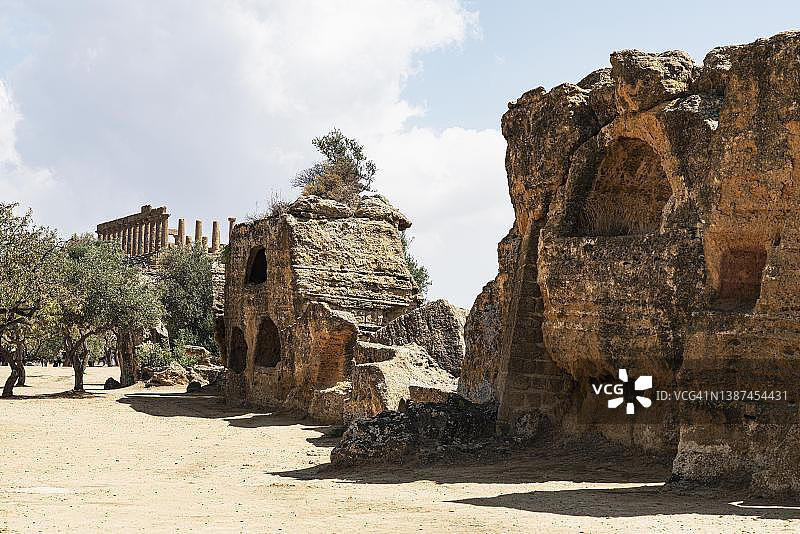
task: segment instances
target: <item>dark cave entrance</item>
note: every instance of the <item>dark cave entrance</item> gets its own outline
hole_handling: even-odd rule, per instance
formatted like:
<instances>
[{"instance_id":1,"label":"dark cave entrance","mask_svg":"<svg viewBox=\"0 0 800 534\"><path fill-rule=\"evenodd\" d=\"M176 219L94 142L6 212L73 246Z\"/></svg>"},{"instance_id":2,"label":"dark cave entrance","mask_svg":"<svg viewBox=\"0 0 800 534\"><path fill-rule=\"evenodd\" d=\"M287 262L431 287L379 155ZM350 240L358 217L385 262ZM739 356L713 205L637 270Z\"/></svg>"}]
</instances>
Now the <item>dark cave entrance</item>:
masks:
<instances>
[{"instance_id":1,"label":"dark cave entrance","mask_svg":"<svg viewBox=\"0 0 800 534\"><path fill-rule=\"evenodd\" d=\"M228 368L237 373L241 373L245 370L246 366L248 346L243 331L238 327L234 327L232 332L229 352L228 355Z\"/></svg>"},{"instance_id":2,"label":"dark cave entrance","mask_svg":"<svg viewBox=\"0 0 800 534\"><path fill-rule=\"evenodd\" d=\"M248 266L246 280L247 284L259 284L264 283L267 279L267 262L265 249L263 247L252 250L248 262Z\"/></svg>"},{"instance_id":3,"label":"dark cave entrance","mask_svg":"<svg viewBox=\"0 0 800 534\"><path fill-rule=\"evenodd\" d=\"M275 367L281 359L281 351L280 334L275 324L268 315L262 319L259 329L255 349L255 364L264 367Z\"/></svg>"}]
</instances>

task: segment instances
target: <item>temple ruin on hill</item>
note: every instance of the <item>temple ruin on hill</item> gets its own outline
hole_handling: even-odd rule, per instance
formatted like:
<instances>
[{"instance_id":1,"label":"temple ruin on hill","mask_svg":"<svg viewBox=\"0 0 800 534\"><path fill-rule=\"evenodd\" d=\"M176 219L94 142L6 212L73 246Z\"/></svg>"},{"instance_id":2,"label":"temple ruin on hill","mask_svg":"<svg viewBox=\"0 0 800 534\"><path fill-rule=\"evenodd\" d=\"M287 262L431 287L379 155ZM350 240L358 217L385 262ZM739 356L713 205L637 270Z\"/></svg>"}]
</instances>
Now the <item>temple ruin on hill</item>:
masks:
<instances>
[{"instance_id":1,"label":"temple ruin on hill","mask_svg":"<svg viewBox=\"0 0 800 534\"><path fill-rule=\"evenodd\" d=\"M611 68L597 70L576 84L530 90L510 105L501 122L507 145L506 167L516 222L498 247L499 275L485 287L468 316L465 335L467 350L458 391L475 401L499 400L498 433L525 437L553 431L576 437L600 437L617 444L672 456L674 480L743 482L762 492L800 492L800 443L796 404L696 402L692 417L684 418L677 406L654 402L649 408L630 398L615 413L590 386L643 375L651 376L654 389L687 389L704 384L726 390L762 388L796 393L800 330L800 61L800 33L784 33L746 45L715 48L698 67L685 52L646 53L628 50L611 54ZM710 382L697 382L696 370L705 366L714 369Z\"/></svg>"},{"instance_id":2,"label":"temple ruin on hill","mask_svg":"<svg viewBox=\"0 0 800 534\"><path fill-rule=\"evenodd\" d=\"M100 240L109 241L117 241L128 256L135 257L145 257L156 253L163 248L173 246L192 246L192 237L186 234L185 227L185 219L179 218L175 229L169 227L169 214L166 207L153 208L149 204L141 207L141 212L98 224L96 232ZM218 221L213 221L210 245L208 237L203 234L203 224L202 220L195 220L194 243L201 243L204 250L211 254L216 254L221 250L220 229ZM235 218L229 218L229 232L235 222Z\"/></svg>"}]
</instances>

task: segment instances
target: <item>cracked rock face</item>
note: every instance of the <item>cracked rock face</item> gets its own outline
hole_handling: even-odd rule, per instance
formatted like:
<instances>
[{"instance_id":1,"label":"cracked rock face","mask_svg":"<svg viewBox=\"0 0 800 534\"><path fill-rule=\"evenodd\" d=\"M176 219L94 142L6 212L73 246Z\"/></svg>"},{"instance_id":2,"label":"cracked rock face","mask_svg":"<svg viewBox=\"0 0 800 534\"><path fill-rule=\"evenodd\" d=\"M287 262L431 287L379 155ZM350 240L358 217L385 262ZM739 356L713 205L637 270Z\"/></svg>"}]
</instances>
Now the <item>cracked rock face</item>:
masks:
<instances>
[{"instance_id":1,"label":"cracked rock face","mask_svg":"<svg viewBox=\"0 0 800 534\"><path fill-rule=\"evenodd\" d=\"M453 376L459 375L465 350L464 333L464 324L466 320L466 311L450 304L446 300L440 299L429 303L392 321L378 330L373 337L377 342L388 345L402 345L414 343L425 349L430 357L441 367Z\"/></svg>"},{"instance_id":2,"label":"cracked rock face","mask_svg":"<svg viewBox=\"0 0 800 534\"><path fill-rule=\"evenodd\" d=\"M466 352L458 389L474 400L499 399L498 432L524 436L536 430L527 422L547 417L555 429L579 437L586 433L585 419L603 409L603 400L590 395L590 381L612 381L620 367L651 376L666 388L687 385L688 368L710 360L754 379L779 380L773 387L792 390L795 377L771 374L770 369L789 369L800 350L800 58L800 34L789 32L749 44L713 49L698 66L683 51L652 54L631 50L611 54L611 68L597 70L576 84L562 84L549 91L534 88L510 104L501 124L508 144L506 167L515 223L498 248L499 272L477 299L466 322ZM646 425L594 424L591 429L618 445L675 454L674 475L679 479L702 482L734 480L766 493L800 493L797 426L786 420L777 429L745 417L744 410L705 405L702 422L681 420L667 410Z\"/></svg>"},{"instance_id":3,"label":"cracked rock face","mask_svg":"<svg viewBox=\"0 0 800 534\"><path fill-rule=\"evenodd\" d=\"M422 298L405 264L399 231L411 223L382 196L365 197L355 209L334 201L313 196L300 196L285 213L235 226L230 239L230 258L226 266L224 332L217 336L224 340L227 370L226 395L229 400L263 406L283 406L328 422L341 422L344 416L344 404L350 393L350 380L356 343L360 337L369 335L399 316L418 307Z\"/></svg>"}]
</instances>

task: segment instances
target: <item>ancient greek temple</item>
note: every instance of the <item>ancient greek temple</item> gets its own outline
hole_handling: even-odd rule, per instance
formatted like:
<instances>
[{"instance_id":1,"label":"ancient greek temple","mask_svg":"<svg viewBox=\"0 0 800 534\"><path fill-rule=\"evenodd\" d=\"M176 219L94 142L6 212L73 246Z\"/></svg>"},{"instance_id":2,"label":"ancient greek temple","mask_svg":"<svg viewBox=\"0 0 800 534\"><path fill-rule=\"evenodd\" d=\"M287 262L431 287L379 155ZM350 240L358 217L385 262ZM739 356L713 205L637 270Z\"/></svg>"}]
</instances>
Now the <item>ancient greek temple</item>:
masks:
<instances>
[{"instance_id":1,"label":"ancient greek temple","mask_svg":"<svg viewBox=\"0 0 800 534\"><path fill-rule=\"evenodd\" d=\"M153 209L151 205L144 205L138 213L98 224L96 231L99 239L105 241L115 241L119 243L123 251L129 256L148 256L156 253L163 248L175 246L193 246L192 236L186 234L185 218L178 219L177 228L169 228L169 215L165 206ZM221 250L219 222L215 220L212 224L211 243L209 247L208 237L203 235L203 224L202 220L195 220L194 243L201 243L202 248L212 255ZM228 218L229 224L229 231L235 222L235 218Z\"/></svg>"}]
</instances>

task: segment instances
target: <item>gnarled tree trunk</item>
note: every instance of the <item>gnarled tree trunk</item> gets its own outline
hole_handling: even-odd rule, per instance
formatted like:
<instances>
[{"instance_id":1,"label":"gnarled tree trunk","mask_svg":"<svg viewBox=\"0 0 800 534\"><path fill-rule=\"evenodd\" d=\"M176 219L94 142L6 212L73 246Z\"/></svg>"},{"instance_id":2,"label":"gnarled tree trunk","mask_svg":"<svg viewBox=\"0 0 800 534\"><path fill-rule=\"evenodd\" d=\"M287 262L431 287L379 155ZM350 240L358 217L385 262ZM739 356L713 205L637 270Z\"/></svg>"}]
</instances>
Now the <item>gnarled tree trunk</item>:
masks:
<instances>
[{"instance_id":1,"label":"gnarled tree trunk","mask_svg":"<svg viewBox=\"0 0 800 534\"><path fill-rule=\"evenodd\" d=\"M11 373L5 383L2 393L2 398L7 398L13 396L13 389L19 377L21 364L19 364L15 354L0 346L0 352L4 361L10 366Z\"/></svg>"},{"instance_id":2,"label":"gnarled tree trunk","mask_svg":"<svg viewBox=\"0 0 800 534\"><path fill-rule=\"evenodd\" d=\"M26 372L24 366L24 362L26 358L27 349L24 341L19 341L15 343L16 351L14 357L17 361L19 365L19 376L17 380L16 386L25 386L26 376Z\"/></svg>"},{"instance_id":3,"label":"gnarled tree trunk","mask_svg":"<svg viewBox=\"0 0 800 534\"><path fill-rule=\"evenodd\" d=\"M84 375L86 366L88 362L89 353L85 341L78 345L72 355L71 359L74 372L75 381L73 390L77 392L84 392Z\"/></svg>"},{"instance_id":4,"label":"gnarled tree trunk","mask_svg":"<svg viewBox=\"0 0 800 534\"><path fill-rule=\"evenodd\" d=\"M117 342L117 361L120 368L120 384L124 387L130 386L139 380L139 366L138 357L135 350L135 343L133 334L129 332L120 332L116 334Z\"/></svg>"}]
</instances>

